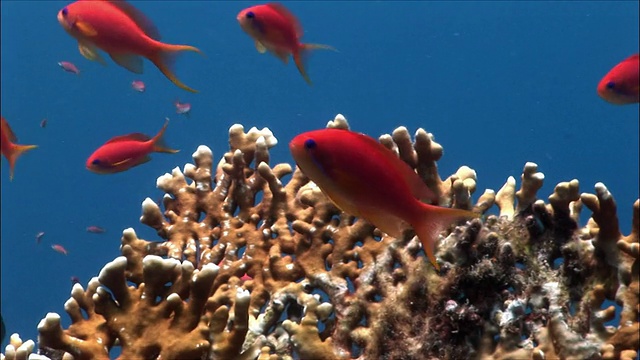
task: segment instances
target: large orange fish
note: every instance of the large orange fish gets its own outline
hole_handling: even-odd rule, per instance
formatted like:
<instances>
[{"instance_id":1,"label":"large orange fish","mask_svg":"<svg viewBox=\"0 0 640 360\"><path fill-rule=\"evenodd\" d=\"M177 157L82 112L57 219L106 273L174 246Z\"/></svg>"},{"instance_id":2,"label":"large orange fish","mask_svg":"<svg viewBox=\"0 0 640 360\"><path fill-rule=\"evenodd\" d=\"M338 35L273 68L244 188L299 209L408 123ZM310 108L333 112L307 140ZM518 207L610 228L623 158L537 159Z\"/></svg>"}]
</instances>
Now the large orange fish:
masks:
<instances>
[{"instance_id":1,"label":"large orange fish","mask_svg":"<svg viewBox=\"0 0 640 360\"><path fill-rule=\"evenodd\" d=\"M269 3L269 4L254 6L243 10L237 15L237 19L242 29L254 39L256 47L259 53L264 53L268 50L281 60L287 65L289 57L291 54L300 73L307 83L311 84L311 81L305 70L305 53L310 50L315 49L336 50L332 47L327 45L317 44L303 44L300 40L304 32L297 18L282 5L277 3Z\"/></svg>"},{"instance_id":2,"label":"large orange fish","mask_svg":"<svg viewBox=\"0 0 640 360\"><path fill-rule=\"evenodd\" d=\"M297 136L290 142L290 150L299 168L307 176L342 210L350 214L367 220L386 233L396 237L401 237L403 231L409 226L413 227L422 244L427 256L435 268L439 269L434 254L435 240L442 229L458 219L478 217L479 215L469 211L435 206L424 203L419 200L435 200L436 196L410 167L391 151L374 139L363 134L347 130L337 129L324 129L304 133Z\"/></svg>"},{"instance_id":3,"label":"large orange fish","mask_svg":"<svg viewBox=\"0 0 640 360\"><path fill-rule=\"evenodd\" d=\"M14 175L14 170L16 159L26 151L33 149L37 147L36 145L21 145L15 144L17 138L11 129L6 119L2 115L1 120L0 136L2 154L6 157L9 163L10 169L10 180L12 180Z\"/></svg>"},{"instance_id":4,"label":"large orange fish","mask_svg":"<svg viewBox=\"0 0 640 360\"><path fill-rule=\"evenodd\" d=\"M87 169L96 173L105 174L110 174L125 171L131 168L145 163L151 160L149 154L153 152L176 153L180 150L169 149L162 143L162 137L169 123L168 118L164 125L157 135L152 138L144 134L136 133L115 137L109 140L94 152L88 159L86 165Z\"/></svg>"},{"instance_id":5,"label":"large orange fish","mask_svg":"<svg viewBox=\"0 0 640 360\"><path fill-rule=\"evenodd\" d=\"M70 4L60 10L57 16L59 22L66 31L78 41L80 53L87 59L106 64L97 49L104 50L119 65L139 75L143 72L143 57L151 61L169 80L182 89L192 92L198 92L183 83L173 73L172 66L177 55L183 51L201 52L196 47L185 45L174 45L161 42L158 31L152 22L145 17L142 13L126 2L121 0L81 0Z\"/></svg>"},{"instance_id":6,"label":"large orange fish","mask_svg":"<svg viewBox=\"0 0 640 360\"><path fill-rule=\"evenodd\" d=\"M639 54L635 54L621 62L611 69L602 79L598 85L597 90L598 94L605 100L611 103L620 105L636 103L640 103L640 69Z\"/></svg>"}]
</instances>

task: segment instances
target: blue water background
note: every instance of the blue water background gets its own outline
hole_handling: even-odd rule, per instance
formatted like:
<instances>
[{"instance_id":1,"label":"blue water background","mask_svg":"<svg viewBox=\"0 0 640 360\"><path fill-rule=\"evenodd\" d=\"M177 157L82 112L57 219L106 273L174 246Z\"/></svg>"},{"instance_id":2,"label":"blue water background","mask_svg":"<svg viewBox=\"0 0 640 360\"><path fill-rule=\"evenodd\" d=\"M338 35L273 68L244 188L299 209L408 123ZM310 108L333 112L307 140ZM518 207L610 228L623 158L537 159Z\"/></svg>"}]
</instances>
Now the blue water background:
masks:
<instances>
[{"instance_id":1,"label":"blue water background","mask_svg":"<svg viewBox=\"0 0 640 360\"><path fill-rule=\"evenodd\" d=\"M231 124L271 128L280 142L271 152L273 163L292 161L286 144L299 132L321 128L338 113L346 115L353 129L376 137L404 124L413 134L419 126L434 134L446 151L438 166L444 178L466 164L478 172L478 188L475 199L487 188L498 190L510 175L519 180L524 163L532 160L547 177L539 196L546 199L558 182L579 178L582 192L593 192L594 183L603 181L616 198L623 234L630 231L632 203L638 198L638 105L614 106L597 97L595 89L599 80L611 67L638 50L638 2L286 2L305 27L304 41L334 45L340 52L316 51L310 58L308 71L315 84L309 88L291 62L286 66L275 57L257 53L250 38L237 26L236 13L254 2L138 1L132 2L156 23L165 42L190 44L199 47L207 57L188 52L177 61L177 74L184 82L202 92L193 95L174 86L150 63L145 61L145 74L138 76L117 66L107 57L108 67L86 60L78 52L76 42L57 24L56 15L67 1L1 1L1 110L22 143L40 146L17 161L15 180L9 183L8 163L2 159L2 289L1 303L8 334L19 332L24 339L37 339L36 324L49 312L61 313L64 327L70 322L62 307L71 292L70 276L78 276L84 284L118 254L122 230L132 226L143 239L160 240L153 230L139 223L142 202L147 196L157 200L162 194L155 186L157 177L192 161L191 155L200 143L210 146L217 161L228 148L227 133ZM156 134L166 117L172 118L166 134L168 144L183 151L175 155L153 154L151 162L117 175L97 175L84 169L87 157L100 145L113 136L135 132ZM178 98L193 105L190 119L176 114L173 101ZM63 60L74 62L81 70L80 77L64 72L56 64ZM141 95L129 87L134 78L145 81L148 90ZM96 235L84 231L89 224L107 228L106 234ZM63 244L69 251L67 257L51 250L51 244ZM35 234L44 230L42 244L36 244ZM46 129L38 126L43 118L49 119ZM585 208L582 223L591 215Z\"/></svg>"}]
</instances>

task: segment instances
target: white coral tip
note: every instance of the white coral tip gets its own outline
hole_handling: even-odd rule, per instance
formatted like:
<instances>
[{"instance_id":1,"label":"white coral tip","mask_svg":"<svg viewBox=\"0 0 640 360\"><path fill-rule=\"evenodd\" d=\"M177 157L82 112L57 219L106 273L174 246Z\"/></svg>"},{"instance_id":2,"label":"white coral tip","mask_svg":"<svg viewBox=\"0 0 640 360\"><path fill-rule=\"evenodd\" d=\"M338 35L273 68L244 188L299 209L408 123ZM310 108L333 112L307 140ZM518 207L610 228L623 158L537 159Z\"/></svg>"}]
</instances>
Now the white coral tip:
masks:
<instances>
[{"instance_id":1,"label":"white coral tip","mask_svg":"<svg viewBox=\"0 0 640 360\"><path fill-rule=\"evenodd\" d=\"M203 157L212 157L213 155L212 151L209 147L204 145L200 145L192 155L193 159L197 160Z\"/></svg>"}]
</instances>

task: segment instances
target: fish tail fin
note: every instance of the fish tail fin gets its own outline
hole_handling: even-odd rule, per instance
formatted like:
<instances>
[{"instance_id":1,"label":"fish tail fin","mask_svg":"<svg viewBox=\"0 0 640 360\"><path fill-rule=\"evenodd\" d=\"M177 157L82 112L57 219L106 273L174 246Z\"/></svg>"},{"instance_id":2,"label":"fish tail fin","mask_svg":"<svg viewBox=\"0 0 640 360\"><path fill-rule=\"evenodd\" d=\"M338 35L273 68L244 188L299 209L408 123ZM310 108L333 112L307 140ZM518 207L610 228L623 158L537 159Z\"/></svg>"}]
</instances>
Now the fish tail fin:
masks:
<instances>
[{"instance_id":1,"label":"fish tail fin","mask_svg":"<svg viewBox=\"0 0 640 360\"><path fill-rule=\"evenodd\" d=\"M163 126L159 132L151 139L153 146L153 152L172 153L176 153L180 151L178 150L169 148L164 141L163 137L167 127L169 123L169 119L167 117Z\"/></svg>"},{"instance_id":2,"label":"fish tail fin","mask_svg":"<svg viewBox=\"0 0 640 360\"><path fill-rule=\"evenodd\" d=\"M308 44L301 44L299 51L295 52L293 56L295 63L300 73L308 84L312 86L312 82L308 75L306 71L306 64L309 52L313 50L317 50L321 49L325 50L338 51L331 46L322 44L314 44L310 43Z\"/></svg>"},{"instance_id":3,"label":"fish tail fin","mask_svg":"<svg viewBox=\"0 0 640 360\"><path fill-rule=\"evenodd\" d=\"M37 145L12 145L9 152L6 157L9 163L10 169L10 180L12 180L14 176L14 170L15 164L18 158L25 152L29 150L37 148Z\"/></svg>"},{"instance_id":4,"label":"fish tail fin","mask_svg":"<svg viewBox=\"0 0 640 360\"><path fill-rule=\"evenodd\" d=\"M469 218L478 218L480 214L465 210L441 207L420 203L421 211L419 215L419 219L412 225L423 246L423 248L429 260L437 270L441 269L436 260L434 252L435 248L435 243L441 231L452 223L459 220Z\"/></svg>"},{"instance_id":5,"label":"fish tail fin","mask_svg":"<svg viewBox=\"0 0 640 360\"><path fill-rule=\"evenodd\" d=\"M177 86L185 90L196 94L198 91L181 82L174 73L174 66L177 58L182 52L187 51L196 52L200 54L203 54L198 48L187 45L177 45L163 44L158 52L153 56L150 59L159 70L171 81Z\"/></svg>"}]
</instances>

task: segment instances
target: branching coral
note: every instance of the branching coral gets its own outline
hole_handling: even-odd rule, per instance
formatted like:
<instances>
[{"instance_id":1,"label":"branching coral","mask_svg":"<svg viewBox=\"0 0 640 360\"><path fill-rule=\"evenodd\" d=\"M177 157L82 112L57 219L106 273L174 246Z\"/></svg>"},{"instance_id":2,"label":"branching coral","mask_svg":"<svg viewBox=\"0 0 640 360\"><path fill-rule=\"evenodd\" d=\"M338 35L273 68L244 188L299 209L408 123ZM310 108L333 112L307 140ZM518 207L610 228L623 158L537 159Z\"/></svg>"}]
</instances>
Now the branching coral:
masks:
<instances>
[{"instance_id":1,"label":"branching coral","mask_svg":"<svg viewBox=\"0 0 640 360\"><path fill-rule=\"evenodd\" d=\"M156 186L166 192L160 206L150 199L143 200L141 222L155 229L163 241L155 242L139 239L133 229L123 231L121 256L105 266L85 289L76 283L65 306L73 325L62 330L59 315L50 313L39 325L39 351L53 358L106 359L119 346L122 359L549 359L631 359L638 352L639 278L638 200L635 204L631 235L620 234L614 198L603 184L595 184L595 194L580 194L578 180L559 183L546 203L537 196L545 178L534 163L526 163L518 190L512 176L497 193L488 189L473 203L477 173L465 165L443 181L436 167L444 152L433 136L420 128L413 138L403 126L379 140L409 164L438 196L440 205L468 209L484 214L483 219L459 224L443 233L436 254L443 270L438 274L426 260L419 241L410 230L397 240L381 232L369 223L340 211L303 173L287 164L269 165L269 149L278 143L269 129L247 131L237 124L229 130L230 149L215 167L211 150L201 145L193 155L194 163L159 177ZM622 304L618 329L604 324L615 316L615 307L601 308L606 299ZM584 205L593 213L589 223L581 229L577 221ZM347 121L340 114L326 126L348 128ZM488 214L494 204L500 209L498 215ZM7 359L17 358L14 350L7 350Z\"/></svg>"}]
</instances>

